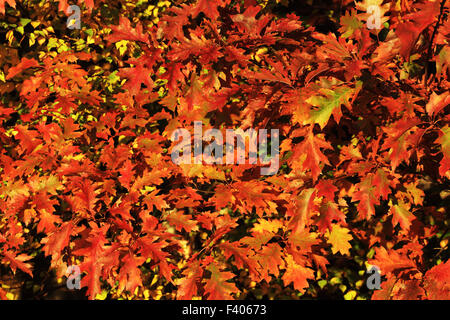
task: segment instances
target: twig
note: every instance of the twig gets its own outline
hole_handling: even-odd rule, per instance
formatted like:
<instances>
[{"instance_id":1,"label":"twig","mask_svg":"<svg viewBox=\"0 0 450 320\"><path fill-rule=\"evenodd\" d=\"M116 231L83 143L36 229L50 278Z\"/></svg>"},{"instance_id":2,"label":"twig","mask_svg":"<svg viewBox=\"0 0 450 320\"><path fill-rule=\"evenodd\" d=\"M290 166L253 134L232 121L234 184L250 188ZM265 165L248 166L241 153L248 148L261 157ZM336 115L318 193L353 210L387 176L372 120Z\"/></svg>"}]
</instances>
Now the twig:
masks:
<instances>
[{"instance_id":1,"label":"twig","mask_svg":"<svg viewBox=\"0 0 450 320\"><path fill-rule=\"evenodd\" d=\"M429 45L425 65L425 71L424 84L427 89L428 69L428 64L431 58L432 53L433 49L433 43L442 17L443 16L445 4L447 0L442 0L440 8L440 13L438 17L438 19L433 31L431 39Z\"/></svg>"}]
</instances>

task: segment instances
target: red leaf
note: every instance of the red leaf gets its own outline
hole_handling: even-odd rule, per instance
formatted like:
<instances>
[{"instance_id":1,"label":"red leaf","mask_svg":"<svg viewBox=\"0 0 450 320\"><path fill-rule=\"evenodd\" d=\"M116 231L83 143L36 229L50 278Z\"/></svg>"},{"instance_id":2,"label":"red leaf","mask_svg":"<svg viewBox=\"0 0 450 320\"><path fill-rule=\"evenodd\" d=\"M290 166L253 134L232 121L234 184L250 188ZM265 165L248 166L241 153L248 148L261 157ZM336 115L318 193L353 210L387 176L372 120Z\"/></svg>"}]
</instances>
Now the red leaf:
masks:
<instances>
[{"instance_id":1,"label":"red leaf","mask_svg":"<svg viewBox=\"0 0 450 320\"><path fill-rule=\"evenodd\" d=\"M430 269L425 275L424 286L425 286L428 299L433 300L450 300L450 260L439 264Z\"/></svg>"},{"instance_id":2,"label":"red leaf","mask_svg":"<svg viewBox=\"0 0 450 320\"><path fill-rule=\"evenodd\" d=\"M31 153L35 150L38 145L42 143L42 141L36 138L40 135L39 134L36 130L29 130L24 126L20 125L16 125L16 130L19 132L16 134L16 138L21 141L22 148L24 148L25 152L29 154L30 153Z\"/></svg>"},{"instance_id":3,"label":"red leaf","mask_svg":"<svg viewBox=\"0 0 450 320\"><path fill-rule=\"evenodd\" d=\"M97 295L101 293L101 278L107 279L113 268L118 265L119 252L117 249L119 245L118 243L111 245L106 245L106 232L109 227L108 225L98 228L95 223L90 223L91 231L82 248L80 248L73 251L73 255L78 255L85 256L80 266L80 271L88 273L81 279L81 286L88 288L87 293L90 299L95 299Z\"/></svg>"},{"instance_id":4,"label":"red leaf","mask_svg":"<svg viewBox=\"0 0 450 320\"><path fill-rule=\"evenodd\" d=\"M417 11L404 17L405 21L407 18L409 21L400 24L395 31L400 40L401 44L400 54L402 55L405 60L409 60L409 55L415 44L421 32L427 28L431 24L435 22L437 17L439 14L439 9L440 5L439 1L428 1L424 3L419 3L413 7L418 10Z\"/></svg>"},{"instance_id":5,"label":"red leaf","mask_svg":"<svg viewBox=\"0 0 450 320\"><path fill-rule=\"evenodd\" d=\"M177 210L172 210L174 211L168 211L165 218L171 224L175 226L176 230L181 231L183 228L186 232L190 232L194 230L198 230L197 222L194 220L192 220L192 216L188 214L182 214L182 212Z\"/></svg>"},{"instance_id":6,"label":"red leaf","mask_svg":"<svg viewBox=\"0 0 450 320\"><path fill-rule=\"evenodd\" d=\"M322 153L321 149L332 149L332 147L329 142L328 142L322 138L316 136L311 132L307 134L307 135L304 141L301 142L299 146L295 147L293 157L294 159L302 155L306 155L306 158L301 166L306 170L311 170L311 174L314 180L318 180L317 179L322 171L321 164L330 164L327 157Z\"/></svg>"},{"instance_id":7,"label":"red leaf","mask_svg":"<svg viewBox=\"0 0 450 320\"><path fill-rule=\"evenodd\" d=\"M134 29L131 25L131 22L126 18L122 16L119 17L119 22L118 26L111 26L112 33L105 38L109 42L117 42L122 40L137 41L143 42L149 44L150 44L148 36L144 35L142 26L139 22Z\"/></svg>"},{"instance_id":8,"label":"red leaf","mask_svg":"<svg viewBox=\"0 0 450 320\"><path fill-rule=\"evenodd\" d=\"M406 269L415 268L415 264L406 256L394 250L389 250L389 253L383 246L375 249L375 258L369 261L370 264L379 267L382 273L384 274Z\"/></svg>"},{"instance_id":9,"label":"red leaf","mask_svg":"<svg viewBox=\"0 0 450 320\"><path fill-rule=\"evenodd\" d=\"M404 230L409 230L411 224L415 217L412 213L410 213L403 203L400 203L397 205L392 206L390 212L393 216L392 223L394 227L398 224L400 224L400 227Z\"/></svg>"},{"instance_id":10,"label":"red leaf","mask_svg":"<svg viewBox=\"0 0 450 320\"><path fill-rule=\"evenodd\" d=\"M340 222L345 222L345 218L346 218L345 214L339 210L338 205L332 202L328 201L327 200L320 208L320 214L318 218L317 219L317 223L320 232L323 232L328 229L329 231L332 227L332 223L333 221Z\"/></svg>"},{"instance_id":11,"label":"red leaf","mask_svg":"<svg viewBox=\"0 0 450 320\"><path fill-rule=\"evenodd\" d=\"M45 238L41 240L41 243L44 244L43 250L46 256L51 255L52 257L52 263L58 261L61 257L64 249L68 246L70 239L71 234L73 230L73 223L70 221L62 224L61 227L54 231Z\"/></svg>"},{"instance_id":12,"label":"red leaf","mask_svg":"<svg viewBox=\"0 0 450 320\"><path fill-rule=\"evenodd\" d=\"M119 275L119 281L118 292L121 293L124 289L133 294L134 294L136 288L142 285L141 275L141 271L138 267L146 260L142 257L136 257L134 254L130 253L121 259L123 264L120 270Z\"/></svg>"},{"instance_id":13,"label":"red leaf","mask_svg":"<svg viewBox=\"0 0 450 320\"><path fill-rule=\"evenodd\" d=\"M24 57L25 58L22 58L21 62L14 67L11 67L8 71L8 75L6 76L6 80L8 80L25 70L32 67L39 67L39 63L33 58L29 59ZM1 10L1 2L0 4L0 12Z\"/></svg>"},{"instance_id":14,"label":"red leaf","mask_svg":"<svg viewBox=\"0 0 450 320\"><path fill-rule=\"evenodd\" d=\"M3 253L4 257L2 261L5 263L9 263L11 268L15 274L17 268L28 274L32 277L33 277L32 270L32 266L30 263L26 263L25 261L30 260L32 257L26 254L22 254L16 255L14 252L5 250L4 248Z\"/></svg>"},{"instance_id":15,"label":"red leaf","mask_svg":"<svg viewBox=\"0 0 450 320\"><path fill-rule=\"evenodd\" d=\"M97 201L96 196L95 185L94 187L93 183L86 179L87 180L81 180L78 184L79 191L75 193L75 197L80 200L77 204L81 210L87 214L94 214L94 208Z\"/></svg>"},{"instance_id":16,"label":"red leaf","mask_svg":"<svg viewBox=\"0 0 450 320\"><path fill-rule=\"evenodd\" d=\"M448 92L445 92L440 95L438 95L434 92L431 93L430 99L426 106L426 110L429 115L432 116L438 113L444 109L446 107L450 105L450 92L446 91Z\"/></svg>"},{"instance_id":17,"label":"red leaf","mask_svg":"<svg viewBox=\"0 0 450 320\"><path fill-rule=\"evenodd\" d=\"M214 21L215 20L219 17L219 14L217 9L219 6L223 6L223 0L217 0L212 2L209 0L197 0L197 2L195 6L192 10L192 18L196 18L200 12L202 12L208 17Z\"/></svg>"},{"instance_id":18,"label":"red leaf","mask_svg":"<svg viewBox=\"0 0 450 320\"><path fill-rule=\"evenodd\" d=\"M178 286L177 295L177 299L182 300L191 300L193 296L197 295L198 289L198 285L203 276L203 270L200 265L199 261L194 261L188 265L188 267L181 273L185 276L177 281Z\"/></svg>"}]
</instances>

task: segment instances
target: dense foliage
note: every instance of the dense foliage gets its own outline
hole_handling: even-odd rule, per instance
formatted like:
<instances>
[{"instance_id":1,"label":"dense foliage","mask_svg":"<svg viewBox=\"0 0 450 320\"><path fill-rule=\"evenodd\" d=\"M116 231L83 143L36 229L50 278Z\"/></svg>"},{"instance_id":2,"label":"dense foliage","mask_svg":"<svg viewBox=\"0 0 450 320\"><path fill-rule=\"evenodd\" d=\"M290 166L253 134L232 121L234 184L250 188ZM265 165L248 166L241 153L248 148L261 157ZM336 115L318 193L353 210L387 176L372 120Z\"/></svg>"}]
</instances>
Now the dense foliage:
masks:
<instances>
[{"instance_id":1,"label":"dense foliage","mask_svg":"<svg viewBox=\"0 0 450 320\"><path fill-rule=\"evenodd\" d=\"M68 1L0 0L0 144L0 298L50 298L55 287L65 287L67 266L78 265L82 271L81 295L94 299L262 299L336 298L342 299L450 299L449 227L450 131L449 102L450 22L448 1L423 0L233 1L120 1L98 0L81 1L81 30L66 27ZM194 121L202 121L204 128L280 129L280 170L273 176L260 175L260 164L218 165L172 163L172 132L181 127L193 132ZM380 291L366 288L366 269L375 264L383 275ZM380 9L381 28L367 28L369 5Z\"/></svg>"}]
</instances>

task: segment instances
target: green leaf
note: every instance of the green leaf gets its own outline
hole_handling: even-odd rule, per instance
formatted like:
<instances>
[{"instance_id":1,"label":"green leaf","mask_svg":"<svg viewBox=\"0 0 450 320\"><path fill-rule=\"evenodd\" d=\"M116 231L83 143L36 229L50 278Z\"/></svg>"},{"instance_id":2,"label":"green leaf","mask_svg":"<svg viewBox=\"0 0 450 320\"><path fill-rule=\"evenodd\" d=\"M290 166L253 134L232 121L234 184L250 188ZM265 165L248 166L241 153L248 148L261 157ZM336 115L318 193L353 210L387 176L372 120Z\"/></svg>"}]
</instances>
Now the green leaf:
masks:
<instances>
[{"instance_id":1,"label":"green leaf","mask_svg":"<svg viewBox=\"0 0 450 320\"><path fill-rule=\"evenodd\" d=\"M356 16L355 12L350 13L350 11L348 11L345 15L341 17L340 22L342 26L339 30L339 31L343 33L342 36L343 38L347 38L354 34L355 31L363 27L364 26L363 22L359 20Z\"/></svg>"},{"instance_id":2,"label":"green leaf","mask_svg":"<svg viewBox=\"0 0 450 320\"><path fill-rule=\"evenodd\" d=\"M24 27L29 23L31 22L31 19L24 18L20 18L20 24L23 28Z\"/></svg>"},{"instance_id":3,"label":"green leaf","mask_svg":"<svg viewBox=\"0 0 450 320\"><path fill-rule=\"evenodd\" d=\"M312 96L305 101L318 108L311 111L310 116L311 123L318 123L322 129L323 129L328 122L331 115L333 114L336 121L338 123L342 115L340 107L342 104L349 105L349 100L355 91L356 90L348 87L339 87L333 90L323 88L318 91L322 94L320 95Z\"/></svg>"}]
</instances>

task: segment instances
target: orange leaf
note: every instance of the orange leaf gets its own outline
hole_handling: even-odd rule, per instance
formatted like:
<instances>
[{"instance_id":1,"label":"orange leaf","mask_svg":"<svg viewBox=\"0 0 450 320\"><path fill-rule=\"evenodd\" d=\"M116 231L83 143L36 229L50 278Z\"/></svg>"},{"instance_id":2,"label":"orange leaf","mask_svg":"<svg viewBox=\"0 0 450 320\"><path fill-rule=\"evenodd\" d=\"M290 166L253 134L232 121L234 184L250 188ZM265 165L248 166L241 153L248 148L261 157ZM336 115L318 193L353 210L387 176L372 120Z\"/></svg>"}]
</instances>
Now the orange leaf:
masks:
<instances>
[{"instance_id":1,"label":"orange leaf","mask_svg":"<svg viewBox=\"0 0 450 320\"><path fill-rule=\"evenodd\" d=\"M293 283L295 289L300 291L302 294L309 285L307 279L314 279L314 273L312 269L303 266L296 263L290 255L286 257L286 270L282 278L285 286L290 285L288 284Z\"/></svg>"},{"instance_id":2,"label":"orange leaf","mask_svg":"<svg viewBox=\"0 0 450 320\"><path fill-rule=\"evenodd\" d=\"M235 298L231 295L238 292L238 290L234 283L227 282L236 276L228 271L221 271L221 266L214 261L206 269L211 273L211 277L208 279L206 279L206 283L204 287L205 291L208 295L208 300L232 300Z\"/></svg>"}]
</instances>

